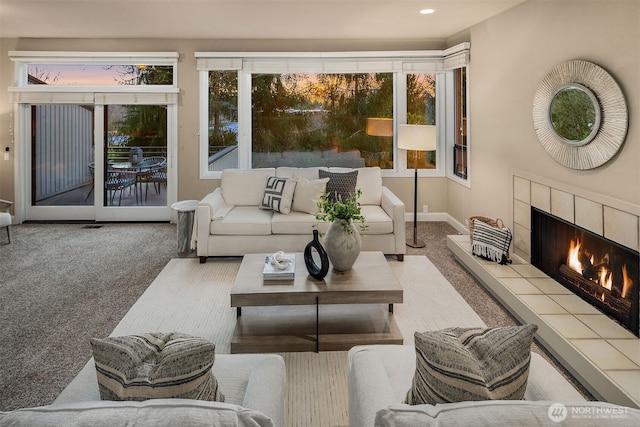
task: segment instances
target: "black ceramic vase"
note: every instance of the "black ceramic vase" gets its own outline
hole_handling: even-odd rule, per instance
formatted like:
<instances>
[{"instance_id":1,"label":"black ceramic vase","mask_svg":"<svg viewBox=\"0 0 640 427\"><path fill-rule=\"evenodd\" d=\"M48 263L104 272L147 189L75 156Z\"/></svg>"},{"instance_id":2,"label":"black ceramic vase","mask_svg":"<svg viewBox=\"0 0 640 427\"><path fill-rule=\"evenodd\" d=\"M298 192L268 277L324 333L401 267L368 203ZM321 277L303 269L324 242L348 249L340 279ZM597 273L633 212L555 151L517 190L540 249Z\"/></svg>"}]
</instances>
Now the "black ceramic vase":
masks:
<instances>
[{"instance_id":1,"label":"black ceramic vase","mask_svg":"<svg viewBox=\"0 0 640 427\"><path fill-rule=\"evenodd\" d=\"M304 252L304 259L307 270L312 277L318 280L322 280L327 274L329 267L329 260L326 252L319 240L319 235L318 230L313 230L313 240L306 245ZM321 263L318 267L313 257L312 249L316 250L320 258Z\"/></svg>"}]
</instances>

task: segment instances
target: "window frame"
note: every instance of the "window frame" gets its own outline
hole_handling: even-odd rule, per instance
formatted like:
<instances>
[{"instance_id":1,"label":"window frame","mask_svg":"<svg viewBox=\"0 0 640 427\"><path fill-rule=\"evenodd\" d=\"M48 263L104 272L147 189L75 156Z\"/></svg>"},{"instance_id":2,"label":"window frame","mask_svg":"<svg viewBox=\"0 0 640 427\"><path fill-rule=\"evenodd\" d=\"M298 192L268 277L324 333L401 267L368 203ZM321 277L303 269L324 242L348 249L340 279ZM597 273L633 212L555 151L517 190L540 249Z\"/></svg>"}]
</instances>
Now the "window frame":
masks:
<instances>
[{"instance_id":1,"label":"window frame","mask_svg":"<svg viewBox=\"0 0 640 427\"><path fill-rule=\"evenodd\" d=\"M447 110L447 121L446 128L448 131L446 137L446 177L451 180L468 188L471 188L471 128L470 124L471 122L469 102L470 98L469 78L470 68L468 64L458 67L453 67L450 73L447 74L446 89L448 95L446 108ZM453 70L457 68L466 68L465 78L466 116L466 161L467 169L466 178L461 177L455 173L455 148L456 134L458 130L456 127L456 119L455 78Z\"/></svg>"},{"instance_id":2,"label":"window frame","mask_svg":"<svg viewBox=\"0 0 640 427\"><path fill-rule=\"evenodd\" d=\"M208 171L208 131L209 119L208 115L209 71L238 71L238 169L251 169L251 77L253 73L335 73L386 72L394 74L394 141L394 169L382 169L383 177L412 177L415 169L407 167L406 150L397 149L397 126L406 122L406 74L436 73L436 125L438 129L438 148L436 152L436 169L418 169L419 176L446 176L447 119L449 115L449 109L446 102L451 96L447 89L445 76L453 73L447 71L452 60L456 63L468 62L470 44L466 42L445 50L409 51L323 52L195 52L200 85L199 114L199 132L200 138L199 175L201 179L221 179L221 171Z\"/></svg>"},{"instance_id":3,"label":"window frame","mask_svg":"<svg viewBox=\"0 0 640 427\"><path fill-rule=\"evenodd\" d=\"M177 199L178 93L178 68L179 52L95 52L73 51L68 52L50 51L9 51L8 56L14 63L15 82L8 90L10 102L15 103L16 121L16 164L19 165L15 177L17 215L21 218L37 219L33 209L27 201L25 189L30 187L30 150L29 146L30 130L30 106L36 104L90 104L96 106L96 114L100 114L104 105L113 104L167 105L167 152L168 175L167 206L144 208L145 220L166 220L171 218L170 204ZM29 85L28 80L28 65L45 63L58 64L135 65L143 63L173 67L173 80L171 85ZM94 206L87 208L92 210L91 218L98 220L113 218ZM125 219L138 220L141 210L130 209L131 217L119 216L119 220ZM97 127L94 132L95 138L101 138L102 132ZM95 161L101 163L101 150L97 151ZM66 212L79 211L77 207L70 209L58 206ZM102 173L99 166L95 173ZM102 190L96 188L96 196Z\"/></svg>"}]
</instances>

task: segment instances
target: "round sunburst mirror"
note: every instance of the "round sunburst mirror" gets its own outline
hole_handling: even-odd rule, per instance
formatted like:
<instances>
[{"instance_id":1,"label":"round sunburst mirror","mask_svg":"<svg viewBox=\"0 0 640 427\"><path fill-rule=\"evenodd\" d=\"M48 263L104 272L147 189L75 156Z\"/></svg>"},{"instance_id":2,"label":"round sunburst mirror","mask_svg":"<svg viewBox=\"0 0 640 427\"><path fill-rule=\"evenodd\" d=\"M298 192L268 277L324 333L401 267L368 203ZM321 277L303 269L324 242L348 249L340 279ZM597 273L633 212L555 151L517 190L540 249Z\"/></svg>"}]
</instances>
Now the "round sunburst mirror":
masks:
<instances>
[{"instance_id":1,"label":"round sunburst mirror","mask_svg":"<svg viewBox=\"0 0 640 427\"><path fill-rule=\"evenodd\" d=\"M572 60L559 65L550 71L541 82L534 97L533 116L535 130L541 144L545 150L553 159L567 167L574 169L592 169L600 166L612 158L622 146L626 135L628 122L626 101L620 88L611 75L595 64L580 60Z\"/></svg>"}]
</instances>

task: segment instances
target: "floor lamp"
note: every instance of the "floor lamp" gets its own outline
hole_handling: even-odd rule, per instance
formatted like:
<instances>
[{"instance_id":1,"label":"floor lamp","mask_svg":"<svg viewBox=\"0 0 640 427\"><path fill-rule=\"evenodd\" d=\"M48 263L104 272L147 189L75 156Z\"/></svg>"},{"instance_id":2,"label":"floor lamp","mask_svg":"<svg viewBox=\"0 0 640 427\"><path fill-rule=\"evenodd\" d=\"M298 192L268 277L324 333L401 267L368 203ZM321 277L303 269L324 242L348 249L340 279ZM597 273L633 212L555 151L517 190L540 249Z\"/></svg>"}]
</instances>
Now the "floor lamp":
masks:
<instances>
[{"instance_id":1,"label":"floor lamp","mask_svg":"<svg viewBox=\"0 0 640 427\"><path fill-rule=\"evenodd\" d=\"M417 188L418 166L418 151L436 151L436 125L399 125L398 132L398 148L408 150L414 150L414 203L413 226L413 240L406 245L413 248L420 248L425 247L425 243L417 240Z\"/></svg>"}]
</instances>

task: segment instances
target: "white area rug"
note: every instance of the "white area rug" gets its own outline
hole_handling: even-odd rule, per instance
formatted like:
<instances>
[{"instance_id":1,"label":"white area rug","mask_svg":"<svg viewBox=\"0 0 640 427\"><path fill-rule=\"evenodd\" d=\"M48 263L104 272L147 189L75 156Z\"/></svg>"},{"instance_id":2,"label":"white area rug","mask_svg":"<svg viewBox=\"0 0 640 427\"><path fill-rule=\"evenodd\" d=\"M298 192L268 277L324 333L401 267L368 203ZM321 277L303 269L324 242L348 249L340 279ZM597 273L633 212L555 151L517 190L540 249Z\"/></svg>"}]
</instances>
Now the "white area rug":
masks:
<instances>
[{"instance_id":1,"label":"white area rug","mask_svg":"<svg viewBox=\"0 0 640 427\"><path fill-rule=\"evenodd\" d=\"M236 323L236 310L230 306L230 290L240 265L241 259L229 258L210 259L204 264L200 264L196 258L183 259L172 259L113 331L112 335L123 335L135 330L147 332L156 331L178 331L206 338L214 342L218 353L229 353L231 340ZM287 369L288 390L285 417L289 426L348 426L346 370L346 352L322 352L318 353L283 353ZM403 335L406 345L413 345L413 333L437 325L438 329L453 326L476 326L484 323L469 307L431 262L425 256L405 256L405 262L399 262L393 258L387 259L404 290L404 304L394 304L394 317Z\"/></svg>"}]
</instances>

